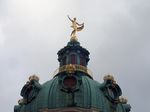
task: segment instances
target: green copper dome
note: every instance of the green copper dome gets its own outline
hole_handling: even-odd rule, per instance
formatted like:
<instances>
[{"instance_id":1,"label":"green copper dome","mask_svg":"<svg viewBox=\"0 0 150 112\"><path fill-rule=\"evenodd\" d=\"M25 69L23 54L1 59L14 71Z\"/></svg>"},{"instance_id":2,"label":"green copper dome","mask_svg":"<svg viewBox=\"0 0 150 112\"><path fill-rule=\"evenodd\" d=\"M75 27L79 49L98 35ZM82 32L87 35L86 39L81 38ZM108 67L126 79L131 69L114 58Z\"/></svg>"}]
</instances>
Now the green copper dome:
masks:
<instances>
[{"instance_id":1,"label":"green copper dome","mask_svg":"<svg viewBox=\"0 0 150 112\"><path fill-rule=\"evenodd\" d=\"M31 76L27 82L23 87L21 91L21 96L24 98L21 100L19 100L19 105L14 106L14 112L129 112L131 108L126 99L120 97L122 94L121 88L119 86L111 75L108 75L104 77L104 82L102 83L96 82L98 81L93 80L92 76L87 67L87 66L89 59L89 52L85 48L81 47L79 42L75 41L72 41L67 44L67 46L62 49L58 52L58 61L60 62L60 66L55 75L54 78L50 80L43 84L39 84L39 79L36 75Z\"/></svg>"},{"instance_id":2,"label":"green copper dome","mask_svg":"<svg viewBox=\"0 0 150 112\"><path fill-rule=\"evenodd\" d=\"M20 112L38 112L40 110L43 111L48 109L52 109L51 111L53 111L53 109L65 109L67 107L75 107L78 108L79 110L82 109L86 111L86 109L92 109L92 110L95 110L97 112L114 112L112 110L115 109L115 107L113 108L113 104L108 100L103 91L100 89L103 88L104 84L101 84L95 81L88 77L89 77L81 73L78 73L78 76L77 77L80 78L78 80L81 83L81 85L80 84L78 90L75 92L73 97L71 92L65 92L60 89L61 88L61 82L59 78L63 78L58 76L49 81L48 81L42 85L42 87L36 98L31 101L30 103L21 105ZM117 105L115 103L116 109L117 111L116 112L127 112L127 111L125 111L125 106L122 103L118 103ZM81 77L78 77L78 76L81 76ZM128 106L128 104L126 104Z\"/></svg>"},{"instance_id":3,"label":"green copper dome","mask_svg":"<svg viewBox=\"0 0 150 112\"><path fill-rule=\"evenodd\" d=\"M44 84L40 84L39 82L39 78L35 75L29 77L29 80L23 87L20 94L22 97L22 99L18 101L19 105L14 106L14 112L129 112L131 107L130 106L125 98L121 97L122 93L121 89L114 79L112 75L108 75L104 77L104 82L102 83L96 82L98 81L93 80L92 74L88 68L87 67L89 60L89 51L82 47L78 41L77 42L77 38L76 33L84 28L84 23L82 24L78 24L76 20L76 18L72 19L68 16L69 19L72 23L71 28L72 26L73 30L71 34L71 39L65 47L58 51L58 55L59 67L56 72L53 78L45 83Z\"/></svg>"}]
</instances>

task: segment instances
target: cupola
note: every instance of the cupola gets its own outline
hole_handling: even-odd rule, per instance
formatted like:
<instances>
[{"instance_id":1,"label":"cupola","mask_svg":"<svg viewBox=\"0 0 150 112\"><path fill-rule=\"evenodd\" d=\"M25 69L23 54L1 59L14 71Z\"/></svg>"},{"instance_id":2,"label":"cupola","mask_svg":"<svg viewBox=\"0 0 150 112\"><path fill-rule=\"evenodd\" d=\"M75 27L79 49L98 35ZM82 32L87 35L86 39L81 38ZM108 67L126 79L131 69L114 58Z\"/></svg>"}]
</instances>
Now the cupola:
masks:
<instances>
[{"instance_id":1,"label":"cupola","mask_svg":"<svg viewBox=\"0 0 150 112\"><path fill-rule=\"evenodd\" d=\"M67 46L60 50L59 50L57 54L58 54L58 60L60 64L60 68L61 67L65 65L72 64L80 65L86 67L87 67L89 59L89 51L82 47L81 47L79 42L78 41L70 40L72 41L68 42Z\"/></svg>"}]
</instances>

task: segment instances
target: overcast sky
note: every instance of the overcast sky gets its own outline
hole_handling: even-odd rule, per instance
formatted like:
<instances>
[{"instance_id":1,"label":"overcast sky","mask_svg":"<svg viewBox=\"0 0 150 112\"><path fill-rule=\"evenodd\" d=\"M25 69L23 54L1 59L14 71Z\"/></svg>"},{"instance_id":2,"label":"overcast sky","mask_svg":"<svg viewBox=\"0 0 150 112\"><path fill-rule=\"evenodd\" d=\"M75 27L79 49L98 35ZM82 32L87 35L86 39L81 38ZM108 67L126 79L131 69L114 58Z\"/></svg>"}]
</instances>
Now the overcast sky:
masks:
<instances>
[{"instance_id":1,"label":"overcast sky","mask_svg":"<svg viewBox=\"0 0 150 112\"><path fill-rule=\"evenodd\" d=\"M90 61L88 67L92 70L94 79L100 82L103 82L103 76L108 73L112 73L120 87L122 88L123 94L128 100L132 107L132 112L148 112L150 104L150 39L150 0L0 0L0 77L0 112L12 112L14 106L20 98L20 93L21 89L28 79L29 75L36 74L40 77L40 82L43 83L48 80L52 79L54 71L58 68L57 51L66 45L70 38L71 29L70 26L70 22L67 17L68 14L71 17L76 17L79 23L85 22L85 29L77 34L81 45L90 51Z\"/></svg>"}]
</instances>

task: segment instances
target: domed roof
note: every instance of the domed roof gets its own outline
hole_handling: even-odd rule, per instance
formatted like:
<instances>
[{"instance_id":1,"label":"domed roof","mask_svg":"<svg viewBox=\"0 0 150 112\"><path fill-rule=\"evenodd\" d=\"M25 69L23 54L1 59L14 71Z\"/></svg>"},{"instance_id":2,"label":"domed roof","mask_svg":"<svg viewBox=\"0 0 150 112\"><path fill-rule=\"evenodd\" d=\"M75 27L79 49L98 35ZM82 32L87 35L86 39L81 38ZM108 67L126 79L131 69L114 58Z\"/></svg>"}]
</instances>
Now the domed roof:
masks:
<instances>
[{"instance_id":1,"label":"domed roof","mask_svg":"<svg viewBox=\"0 0 150 112\"><path fill-rule=\"evenodd\" d=\"M78 81L80 80L82 84L78 86L79 91L78 89L74 94L74 99L73 98L71 93L65 92L60 89L61 88L60 79L59 79L60 77L56 76L58 77L53 78L52 80L48 81L42 85L42 88L39 93L37 97L28 105L24 106L23 110L20 112L24 112L24 110L28 110L28 111L29 112L35 112L39 110L40 109L46 109L44 108L50 109L54 109L70 107L74 107L87 108L95 108L101 110L103 110L99 108L103 108L104 102L102 101L105 101L103 94L101 93L99 87L100 89L100 84L97 82L91 79L87 76L85 76L79 77L82 79L77 79ZM98 101L96 100L99 99ZM27 109L31 109L29 110Z\"/></svg>"},{"instance_id":2,"label":"domed roof","mask_svg":"<svg viewBox=\"0 0 150 112\"><path fill-rule=\"evenodd\" d=\"M121 90L119 86L114 80L113 76L109 75L105 76L104 78L104 82L102 83L96 82L98 81L93 80L92 76L88 71L87 67L86 67L88 60L86 61L85 65L80 65L80 59L78 55L81 55L89 59L88 57L89 53L86 49L82 48L78 42L72 42L58 52L58 56L63 60L59 59L59 63L64 62L63 57L67 56L68 60L72 58L67 55L73 54L78 57L78 62L72 63L71 61L60 64L60 67L54 78L41 85L39 82L39 78L35 75L31 76L27 82L22 89L21 94L23 98L23 99L19 101L19 105L14 108L15 112L59 112L63 111L69 112L67 111L78 112L88 112L86 111L93 112L115 112L113 111L120 112L129 112L130 110L130 105L125 103L128 103L126 102L122 102L126 100L119 100L119 95L120 97L122 93ZM67 47L69 46L73 47L74 45L78 46L75 50Z\"/></svg>"},{"instance_id":3,"label":"domed roof","mask_svg":"<svg viewBox=\"0 0 150 112\"><path fill-rule=\"evenodd\" d=\"M126 111L125 110L125 106L123 105L129 106L128 104L124 104L124 105L120 102L115 102L117 103L112 102L111 101L107 96L106 91L104 93L104 88L107 88L108 84L105 82L101 84L82 73L77 73L76 76L68 76L64 74L59 76L54 77L52 80L48 81L42 85L41 84L41 88L37 96L31 102L22 104L19 112L37 112L40 110L42 111L40 112L45 112L45 110L47 110L46 112L50 112L56 110L62 109L66 110L70 108L77 108L74 110L82 110L86 112L88 109L91 110L95 110L95 112L102 112L100 111L107 112L113 112L112 109L118 110L115 112L128 112ZM70 91L65 91L65 87L63 91L63 84L65 83L65 79L70 77L71 78L75 78L76 82L76 86L74 90L69 92ZM113 108L113 103L114 103L114 107ZM120 91L119 89L118 92Z\"/></svg>"},{"instance_id":4,"label":"domed roof","mask_svg":"<svg viewBox=\"0 0 150 112\"><path fill-rule=\"evenodd\" d=\"M77 27L76 19L73 20L69 18L73 24L72 28L74 29L71 34L72 37L70 41L65 47L58 51L58 60L60 64L53 78L45 83L44 84L40 84L39 82L39 78L35 75L31 76L27 82L23 87L20 94L23 98L17 102L20 104L14 107L14 112L129 112L131 107L128 103L127 105L127 100L121 97L121 100L120 97L122 93L121 89L114 79L114 77L110 75L105 76L104 78L104 82L100 83L94 80L91 73L87 67L89 59L89 51L82 47L78 41L77 40L76 35L75 35L77 31L81 31L84 27L84 23L83 25L82 23L80 27Z\"/></svg>"}]
</instances>

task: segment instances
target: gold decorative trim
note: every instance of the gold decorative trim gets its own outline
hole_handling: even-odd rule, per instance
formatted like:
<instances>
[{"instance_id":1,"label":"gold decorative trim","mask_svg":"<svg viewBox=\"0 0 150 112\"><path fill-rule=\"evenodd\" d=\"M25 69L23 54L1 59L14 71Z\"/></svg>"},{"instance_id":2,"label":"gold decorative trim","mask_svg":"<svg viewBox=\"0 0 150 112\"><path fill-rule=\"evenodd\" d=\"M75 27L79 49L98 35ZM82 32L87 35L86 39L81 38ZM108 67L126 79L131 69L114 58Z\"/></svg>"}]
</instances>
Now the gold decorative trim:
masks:
<instances>
[{"instance_id":1,"label":"gold decorative trim","mask_svg":"<svg viewBox=\"0 0 150 112\"><path fill-rule=\"evenodd\" d=\"M59 68L55 71L54 76L60 73L65 72L71 74L76 73L74 72L79 71L85 73L91 77L92 79L92 75L93 76L91 71L86 67L81 65L73 64L67 64L69 65L65 65Z\"/></svg>"}]
</instances>

